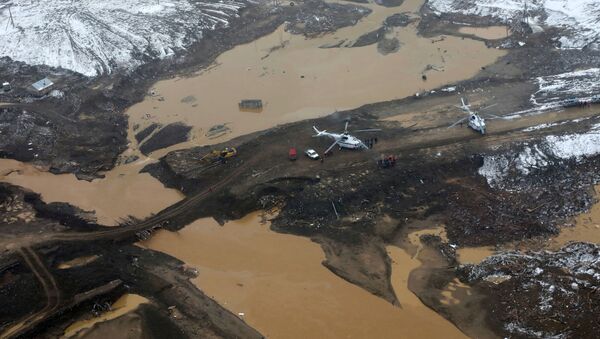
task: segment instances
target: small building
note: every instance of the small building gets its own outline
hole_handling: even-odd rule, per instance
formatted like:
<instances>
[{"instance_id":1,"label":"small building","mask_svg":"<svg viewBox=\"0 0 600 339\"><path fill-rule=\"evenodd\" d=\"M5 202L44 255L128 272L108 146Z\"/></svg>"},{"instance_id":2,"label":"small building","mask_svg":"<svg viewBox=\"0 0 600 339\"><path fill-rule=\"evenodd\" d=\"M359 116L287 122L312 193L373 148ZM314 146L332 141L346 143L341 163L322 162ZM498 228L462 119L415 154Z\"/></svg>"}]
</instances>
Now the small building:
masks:
<instances>
[{"instance_id":1,"label":"small building","mask_svg":"<svg viewBox=\"0 0 600 339\"><path fill-rule=\"evenodd\" d=\"M12 88L9 82L3 82L2 85L2 90L5 92L9 92Z\"/></svg>"},{"instance_id":2,"label":"small building","mask_svg":"<svg viewBox=\"0 0 600 339\"><path fill-rule=\"evenodd\" d=\"M53 82L47 78L42 79L32 84L32 87L38 91L39 92L40 92L44 91L49 88L53 85Z\"/></svg>"},{"instance_id":3,"label":"small building","mask_svg":"<svg viewBox=\"0 0 600 339\"><path fill-rule=\"evenodd\" d=\"M262 100L258 99L246 99L240 101L239 106L240 110L259 110L263 108Z\"/></svg>"}]
</instances>

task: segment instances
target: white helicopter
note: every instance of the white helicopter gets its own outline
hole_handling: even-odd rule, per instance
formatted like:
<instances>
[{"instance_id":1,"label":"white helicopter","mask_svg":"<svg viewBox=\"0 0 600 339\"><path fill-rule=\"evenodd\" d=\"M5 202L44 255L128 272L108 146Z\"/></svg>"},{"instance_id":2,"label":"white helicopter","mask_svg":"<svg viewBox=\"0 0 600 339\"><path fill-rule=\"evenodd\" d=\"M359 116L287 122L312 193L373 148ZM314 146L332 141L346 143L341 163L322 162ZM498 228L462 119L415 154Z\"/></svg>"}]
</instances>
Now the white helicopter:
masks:
<instances>
[{"instance_id":1,"label":"white helicopter","mask_svg":"<svg viewBox=\"0 0 600 339\"><path fill-rule=\"evenodd\" d=\"M339 145L340 148L353 149L368 149L368 146L356 137L349 134L348 129L348 121L345 122L345 128L343 133L331 133L324 130L322 131L318 130L316 126L313 126L313 128L317 134L312 137L320 137L325 136L334 139L333 144L323 153L327 154L334 146ZM353 133L358 132L370 132L381 131L381 129L365 129L353 131Z\"/></svg>"},{"instance_id":2,"label":"white helicopter","mask_svg":"<svg viewBox=\"0 0 600 339\"><path fill-rule=\"evenodd\" d=\"M468 116L461 119L456 122L449 127L453 127L462 122L468 119L468 126L474 130L484 135L486 132L486 126L485 119L476 112L472 111L470 107L470 104L466 104L464 98L461 98L462 105L457 107L463 110L464 113L468 114ZM496 105L496 104L483 108L486 109ZM493 115L491 116L498 117Z\"/></svg>"}]
</instances>

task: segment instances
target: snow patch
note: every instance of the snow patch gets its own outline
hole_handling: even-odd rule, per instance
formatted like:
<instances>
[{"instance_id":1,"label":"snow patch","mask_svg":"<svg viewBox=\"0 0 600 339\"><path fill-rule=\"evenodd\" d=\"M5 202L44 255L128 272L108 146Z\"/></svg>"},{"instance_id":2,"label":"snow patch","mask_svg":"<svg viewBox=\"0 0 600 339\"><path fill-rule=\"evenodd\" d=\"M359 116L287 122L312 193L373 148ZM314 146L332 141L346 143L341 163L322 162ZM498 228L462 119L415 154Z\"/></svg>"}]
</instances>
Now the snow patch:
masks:
<instances>
[{"instance_id":1,"label":"snow patch","mask_svg":"<svg viewBox=\"0 0 600 339\"><path fill-rule=\"evenodd\" d=\"M531 173L531 171L544 168L559 161L572 159L579 161L586 157L594 156L600 154L600 124L595 124L588 132L580 134L552 135L547 136L538 144L530 145L524 144L522 150L514 154L510 154L488 155L484 157L483 164L478 171L479 174L486 178L489 185L496 188L511 172L517 171L517 174L525 176Z\"/></svg>"},{"instance_id":2,"label":"snow patch","mask_svg":"<svg viewBox=\"0 0 600 339\"><path fill-rule=\"evenodd\" d=\"M507 23L517 20L523 20L525 7L527 10L528 20L533 31L538 31L544 26L560 28L564 29L564 34L560 39L561 47L565 49L580 49L589 45L594 47L600 39L600 7L597 0L469 0L429 0L428 4L434 12L493 17Z\"/></svg>"},{"instance_id":3,"label":"snow patch","mask_svg":"<svg viewBox=\"0 0 600 339\"><path fill-rule=\"evenodd\" d=\"M40 64L72 70L90 76L111 72L118 68L131 69L140 65L146 60L156 58L164 58L184 49L202 37L202 31L214 29L221 25L227 25L229 21L245 3L241 1L225 0L216 1L172 0L105 0L101 1L87 0L54 0L18 1L0 0L0 56L7 56L14 60L34 64ZM9 5L15 26L11 24L8 9Z\"/></svg>"}]
</instances>

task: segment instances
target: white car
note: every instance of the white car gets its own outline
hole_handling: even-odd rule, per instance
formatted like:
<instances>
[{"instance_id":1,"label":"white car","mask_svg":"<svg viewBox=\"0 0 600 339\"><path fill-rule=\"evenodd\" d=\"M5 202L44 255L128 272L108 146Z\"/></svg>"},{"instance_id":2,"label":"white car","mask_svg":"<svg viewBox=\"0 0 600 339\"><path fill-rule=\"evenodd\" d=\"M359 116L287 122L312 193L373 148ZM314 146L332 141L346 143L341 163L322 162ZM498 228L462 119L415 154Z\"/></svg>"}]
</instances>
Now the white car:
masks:
<instances>
[{"instance_id":1,"label":"white car","mask_svg":"<svg viewBox=\"0 0 600 339\"><path fill-rule=\"evenodd\" d=\"M313 149L307 149L305 152L306 155L310 158L314 160L318 160L319 158L319 154Z\"/></svg>"}]
</instances>

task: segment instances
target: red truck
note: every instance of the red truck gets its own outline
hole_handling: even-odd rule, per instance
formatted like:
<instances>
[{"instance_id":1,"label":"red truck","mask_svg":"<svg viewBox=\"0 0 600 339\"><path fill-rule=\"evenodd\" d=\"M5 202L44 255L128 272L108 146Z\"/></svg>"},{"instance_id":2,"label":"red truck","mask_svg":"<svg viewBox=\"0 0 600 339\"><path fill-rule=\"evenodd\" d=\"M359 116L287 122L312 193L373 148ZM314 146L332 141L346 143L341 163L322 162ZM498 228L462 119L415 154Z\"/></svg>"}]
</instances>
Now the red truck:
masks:
<instances>
[{"instance_id":1,"label":"red truck","mask_svg":"<svg viewBox=\"0 0 600 339\"><path fill-rule=\"evenodd\" d=\"M293 147L289 149L289 152L288 157L289 155L289 160L293 161L297 159L297 152L296 148Z\"/></svg>"}]
</instances>

